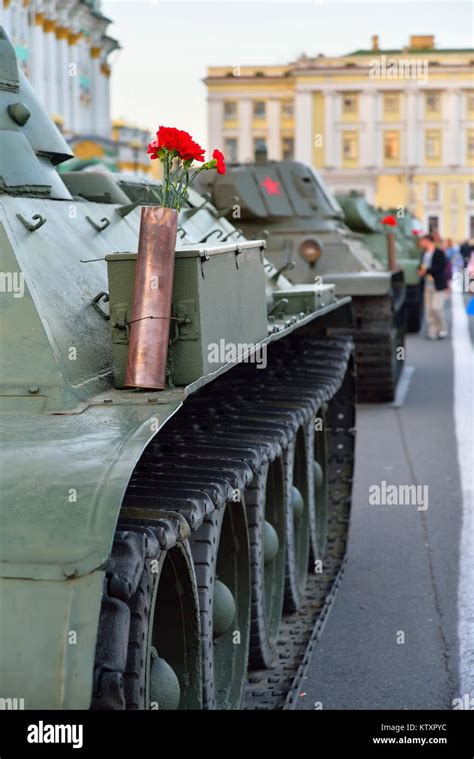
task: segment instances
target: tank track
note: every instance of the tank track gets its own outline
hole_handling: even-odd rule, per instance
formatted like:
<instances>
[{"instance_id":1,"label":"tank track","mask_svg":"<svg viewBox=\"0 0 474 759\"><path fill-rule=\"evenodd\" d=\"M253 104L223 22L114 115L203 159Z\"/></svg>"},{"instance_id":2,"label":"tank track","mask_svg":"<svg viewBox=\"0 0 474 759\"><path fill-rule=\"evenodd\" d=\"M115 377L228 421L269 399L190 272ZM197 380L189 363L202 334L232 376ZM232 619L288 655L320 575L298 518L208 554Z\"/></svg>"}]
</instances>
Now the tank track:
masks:
<instances>
[{"instance_id":1,"label":"tank track","mask_svg":"<svg viewBox=\"0 0 474 759\"><path fill-rule=\"evenodd\" d=\"M420 285L416 284L417 285L407 285L406 292L407 327L407 331L411 333L416 333L420 331L422 322L423 312L423 304L422 291Z\"/></svg>"},{"instance_id":2,"label":"tank track","mask_svg":"<svg viewBox=\"0 0 474 759\"><path fill-rule=\"evenodd\" d=\"M283 617L275 660L270 669L251 675L245 698L245 708L280 708L292 706L310 649L323 624L340 579L347 541L354 449L354 374L352 360L353 344L351 338L295 334L268 347L268 367L261 371L254 365L241 365L193 395L149 444L136 467L126 491L105 582L95 667L93 709L140 708L137 696L137 643L131 634L139 608L139 625L146 616L146 602L143 598L143 578L149 562L179 543L186 545L205 520L244 493L262 467L284 453L302 425L313 423L319 408L327 406L328 468L331 515L323 575L310 574L301 610L295 614ZM198 590L203 580L195 557Z\"/></svg>"},{"instance_id":3,"label":"tank track","mask_svg":"<svg viewBox=\"0 0 474 759\"><path fill-rule=\"evenodd\" d=\"M405 346L405 322L406 318L405 303L396 303L391 295L378 297L354 296L353 302L356 324L356 330L334 328L330 333L336 335L352 333L355 344L355 355L357 371L357 401L362 402L390 402L394 400L397 382L403 368L404 360L398 357L400 348Z\"/></svg>"}]
</instances>

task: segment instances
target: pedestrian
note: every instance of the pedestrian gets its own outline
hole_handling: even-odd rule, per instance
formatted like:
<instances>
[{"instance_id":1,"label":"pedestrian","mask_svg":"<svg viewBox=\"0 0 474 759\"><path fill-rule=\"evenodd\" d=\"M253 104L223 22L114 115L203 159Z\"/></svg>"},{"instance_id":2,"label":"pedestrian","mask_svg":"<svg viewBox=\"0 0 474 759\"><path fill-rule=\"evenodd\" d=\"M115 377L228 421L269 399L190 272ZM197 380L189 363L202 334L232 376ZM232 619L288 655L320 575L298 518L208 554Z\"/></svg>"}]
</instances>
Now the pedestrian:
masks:
<instances>
[{"instance_id":1,"label":"pedestrian","mask_svg":"<svg viewBox=\"0 0 474 759\"><path fill-rule=\"evenodd\" d=\"M447 328L444 316L444 303L447 284L445 272L446 268L446 257L443 251L435 245L434 238L432 234L426 234L420 240L420 245L423 251L418 272L423 282L423 291L424 311L426 319L428 339L447 338Z\"/></svg>"},{"instance_id":2,"label":"pedestrian","mask_svg":"<svg viewBox=\"0 0 474 759\"><path fill-rule=\"evenodd\" d=\"M470 259L471 253L473 249L474 245L472 240L465 240L460 246L460 253L463 259L465 268L467 267Z\"/></svg>"}]
</instances>

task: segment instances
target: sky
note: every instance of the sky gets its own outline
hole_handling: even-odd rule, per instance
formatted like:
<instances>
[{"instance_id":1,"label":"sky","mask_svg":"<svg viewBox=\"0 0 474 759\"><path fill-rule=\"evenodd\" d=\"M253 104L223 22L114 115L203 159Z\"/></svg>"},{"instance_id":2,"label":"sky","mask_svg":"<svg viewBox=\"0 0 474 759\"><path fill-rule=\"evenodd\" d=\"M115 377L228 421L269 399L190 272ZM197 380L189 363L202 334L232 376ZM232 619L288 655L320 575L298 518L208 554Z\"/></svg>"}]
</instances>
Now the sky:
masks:
<instances>
[{"instance_id":1,"label":"sky","mask_svg":"<svg viewBox=\"0 0 474 759\"><path fill-rule=\"evenodd\" d=\"M438 48L474 47L473 3L455 0L396 0L372 0L368 2L324 0L103 0L102 13L112 20L108 33L119 40L122 49L112 54L112 115L154 132L160 124L184 129L207 148L207 127L206 88L202 81L208 65L284 64L304 53L336 55L371 46L371 35L379 34L381 48L402 48L411 34L434 34Z\"/></svg>"}]
</instances>

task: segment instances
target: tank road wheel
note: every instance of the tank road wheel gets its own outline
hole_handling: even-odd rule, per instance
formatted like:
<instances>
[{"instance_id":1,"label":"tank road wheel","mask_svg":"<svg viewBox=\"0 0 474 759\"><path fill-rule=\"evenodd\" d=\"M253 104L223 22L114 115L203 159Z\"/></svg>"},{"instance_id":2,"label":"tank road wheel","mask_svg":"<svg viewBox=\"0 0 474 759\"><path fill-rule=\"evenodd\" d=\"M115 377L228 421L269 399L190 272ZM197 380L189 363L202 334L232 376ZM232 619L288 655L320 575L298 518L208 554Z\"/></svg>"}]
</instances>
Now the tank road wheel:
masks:
<instances>
[{"instance_id":1,"label":"tank road wheel","mask_svg":"<svg viewBox=\"0 0 474 759\"><path fill-rule=\"evenodd\" d=\"M251 571L251 629L249 662L252 669L265 668L271 665L282 615L285 578L285 557L286 545L285 522L285 489L282 460L278 458L271 463L263 466L245 492L245 498L249 531Z\"/></svg>"},{"instance_id":2,"label":"tank road wheel","mask_svg":"<svg viewBox=\"0 0 474 759\"><path fill-rule=\"evenodd\" d=\"M326 413L322 407L317 414L317 421L320 420L320 425L315 426L312 449L313 457L312 463L313 474L315 529L311 531L310 562L310 570L314 571L314 562L323 557L326 551L329 515L328 500L328 463L326 431Z\"/></svg>"},{"instance_id":3,"label":"tank road wheel","mask_svg":"<svg viewBox=\"0 0 474 759\"><path fill-rule=\"evenodd\" d=\"M244 502L229 503L224 509L215 512L206 518L201 526L194 534L191 541L191 549L194 561L198 590L201 621L203 676L203 709L239 709L242 703L247 671L250 631L250 564L248 530Z\"/></svg>"},{"instance_id":4,"label":"tank road wheel","mask_svg":"<svg viewBox=\"0 0 474 759\"><path fill-rule=\"evenodd\" d=\"M198 600L191 554L187 542L178 544L169 551L161 551L152 533L119 532L116 536L112 552L111 571L107 573L101 611L96 654L94 692L92 709L160 710L201 709L201 663Z\"/></svg>"},{"instance_id":5,"label":"tank road wheel","mask_svg":"<svg viewBox=\"0 0 474 759\"><path fill-rule=\"evenodd\" d=\"M308 472L308 463L304 428L300 427L293 445L286 450L284 455L287 481L287 543L286 566L286 582L284 608L286 612L292 612L298 610L307 579L310 539L310 508L313 500Z\"/></svg>"}]
</instances>

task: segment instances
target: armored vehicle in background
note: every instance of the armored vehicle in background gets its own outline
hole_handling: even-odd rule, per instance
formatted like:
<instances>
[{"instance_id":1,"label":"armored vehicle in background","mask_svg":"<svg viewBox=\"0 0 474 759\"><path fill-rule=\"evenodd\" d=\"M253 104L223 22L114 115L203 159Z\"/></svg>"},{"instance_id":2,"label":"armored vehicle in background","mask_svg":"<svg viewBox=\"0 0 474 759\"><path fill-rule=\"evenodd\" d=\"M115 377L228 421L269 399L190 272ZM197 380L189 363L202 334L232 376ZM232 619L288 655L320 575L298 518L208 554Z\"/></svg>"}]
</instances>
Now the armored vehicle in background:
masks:
<instances>
[{"instance_id":1,"label":"armored vehicle in background","mask_svg":"<svg viewBox=\"0 0 474 759\"><path fill-rule=\"evenodd\" d=\"M223 709L280 707L294 703L304 671L305 651L320 614L325 614L342 572L350 511L354 446L354 375L351 338L329 336L332 329L349 327L350 299L336 299L333 285L292 287L265 259L263 240L247 240L205 199L193 192L181 214L176 254L166 388L162 391L129 389L125 385L142 194L148 191L138 182L90 173L60 176L54 168L71 156L68 145L46 114L18 66L12 46L0 26L0 246L2 281L1 421L0 697L7 705L21 695L26 709Z\"/></svg>"},{"instance_id":2,"label":"armored vehicle in background","mask_svg":"<svg viewBox=\"0 0 474 759\"><path fill-rule=\"evenodd\" d=\"M393 400L399 375L403 365L405 325L405 291L403 271L387 271L366 246L362 237L351 231L344 223L342 210L315 172L310 167L295 161L267 161L265 152L256 155L256 164L231 164L225 176L202 176L202 189L208 191L215 206L238 224L248 238L265 236L267 240L267 255L278 271L285 274L292 283L307 284L317 282L333 283L339 296L352 296L356 327L351 331L356 345L357 389L359 401L380 402ZM336 328L333 334L350 334L341 328Z\"/></svg>"},{"instance_id":3,"label":"armored vehicle in background","mask_svg":"<svg viewBox=\"0 0 474 759\"><path fill-rule=\"evenodd\" d=\"M362 235L367 246L384 267L388 266L387 253L387 231L382 223L382 219L388 214L392 214L397 220L397 226L388 228L395 236L397 264L403 269L406 287L406 303L407 331L412 332L418 332L421 326L422 310L422 303L420 283L418 273L420 254L417 235L421 232L421 224L406 208L401 215L399 209L384 211L369 204L365 198L354 190L349 194L336 196L338 201L344 212L344 220L351 230Z\"/></svg>"}]
</instances>

